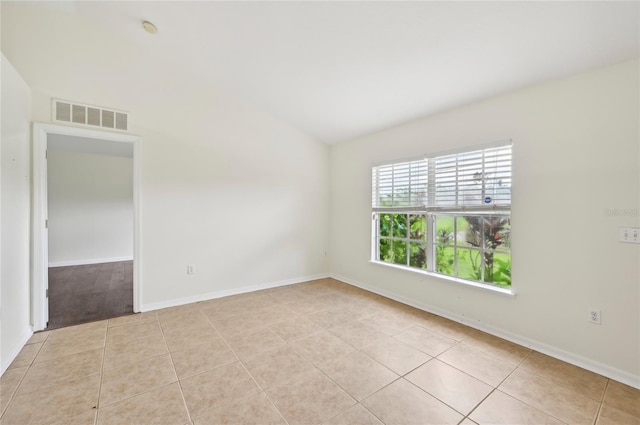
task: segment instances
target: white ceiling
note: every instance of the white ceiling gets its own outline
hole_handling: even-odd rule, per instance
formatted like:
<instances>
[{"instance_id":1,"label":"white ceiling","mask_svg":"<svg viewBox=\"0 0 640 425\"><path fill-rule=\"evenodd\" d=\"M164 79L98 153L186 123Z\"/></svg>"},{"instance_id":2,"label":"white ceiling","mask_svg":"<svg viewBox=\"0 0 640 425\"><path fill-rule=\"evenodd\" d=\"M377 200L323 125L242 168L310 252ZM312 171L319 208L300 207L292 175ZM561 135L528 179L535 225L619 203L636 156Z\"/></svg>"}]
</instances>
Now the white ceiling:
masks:
<instances>
[{"instance_id":1,"label":"white ceiling","mask_svg":"<svg viewBox=\"0 0 640 425\"><path fill-rule=\"evenodd\" d=\"M335 143L521 87L640 57L640 2L593 1L589 2L286 2L154 2L132 2L88 1L38 4L42 7L60 9L77 14L140 47L147 54L169 60L225 89L323 142ZM151 21L160 29L154 37L140 29L143 19Z\"/></svg>"}]
</instances>

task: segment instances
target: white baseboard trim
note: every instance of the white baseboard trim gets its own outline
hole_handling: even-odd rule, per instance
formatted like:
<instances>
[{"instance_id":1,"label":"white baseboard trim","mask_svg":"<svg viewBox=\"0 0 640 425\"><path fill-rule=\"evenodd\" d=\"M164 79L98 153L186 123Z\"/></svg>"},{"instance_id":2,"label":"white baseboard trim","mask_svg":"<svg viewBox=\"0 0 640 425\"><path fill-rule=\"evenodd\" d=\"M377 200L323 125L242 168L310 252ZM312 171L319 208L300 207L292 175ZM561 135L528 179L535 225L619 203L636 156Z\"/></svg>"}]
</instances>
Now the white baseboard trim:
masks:
<instances>
[{"instance_id":1,"label":"white baseboard trim","mask_svg":"<svg viewBox=\"0 0 640 425\"><path fill-rule=\"evenodd\" d=\"M8 358L2 358L2 362L0 366L1 370L0 372L0 376L5 372L18 355L19 353L26 344L33 334L31 327L26 327L23 331L21 336L15 344L10 348Z\"/></svg>"},{"instance_id":2,"label":"white baseboard trim","mask_svg":"<svg viewBox=\"0 0 640 425\"><path fill-rule=\"evenodd\" d=\"M127 261L131 261L134 259L133 256L127 256L123 257L116 257L97 259L74 260L70 260L57 262L49 262L47 266L51 268L58 267L72 266L85 265L96 264L116 262Z\"/></svg>"},{"instance_id":3,"label":"white baseboard trim","mask_svg":"<svg viewBox=\"0 0 640 425\"><path fill-rule=\"evenodd\" d=\"M239 288L228 289L182 298L158 302L148 304L144 304L140 307L142 312L157 310L165 308L172 307L203 301L214 299L256 291L299 283L326 278L330 277L328 273L320 274L300 277L273 282L269 282L260 284L244 286Z\"/></svg>"},{"instance_id":4,"label":"white baseboard trim","mask_svg":"<svg viewBox=\"0 0 640 425\"><path fill-rule=\"evenodd\" d=\"M504 339L574 365L625 384L640 390L640 375L636 375L584 357L541 342L524 337L487 324L471 320L463 316L399 295L395 293L366 284L347 277L330 273L330 277L343 282L394 300L413 307L423 310Z\"/></svg>"}]
</instances>

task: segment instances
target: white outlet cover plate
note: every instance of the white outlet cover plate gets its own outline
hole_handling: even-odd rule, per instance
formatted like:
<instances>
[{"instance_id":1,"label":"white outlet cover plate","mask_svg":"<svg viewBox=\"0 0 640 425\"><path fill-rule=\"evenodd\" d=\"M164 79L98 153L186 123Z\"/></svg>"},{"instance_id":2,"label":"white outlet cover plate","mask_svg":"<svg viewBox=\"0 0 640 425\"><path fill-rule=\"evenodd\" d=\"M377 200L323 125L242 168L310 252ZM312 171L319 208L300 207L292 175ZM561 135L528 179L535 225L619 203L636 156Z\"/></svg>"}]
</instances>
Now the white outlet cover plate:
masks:
<instances>
[{"instance_id":1,"label":"white outlet cover plate","mask_svg":"<svg viewBox=\"0 0 640 425\"><path fill-rule=\"evenodd\" d=\"M640 244L640 228L628 227L624 228L619 228L619 241L626 243L633 243Z\"/></svg>"}]
</instances>

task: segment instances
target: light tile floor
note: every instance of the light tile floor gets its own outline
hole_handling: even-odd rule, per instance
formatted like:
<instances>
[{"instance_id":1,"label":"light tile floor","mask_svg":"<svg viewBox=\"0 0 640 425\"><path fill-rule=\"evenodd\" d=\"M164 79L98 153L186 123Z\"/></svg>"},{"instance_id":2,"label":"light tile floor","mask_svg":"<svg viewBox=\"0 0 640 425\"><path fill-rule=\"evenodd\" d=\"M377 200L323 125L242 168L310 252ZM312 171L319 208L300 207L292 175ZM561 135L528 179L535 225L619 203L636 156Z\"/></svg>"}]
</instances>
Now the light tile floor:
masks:
<instances>
[{"instance_id":1,"label":"light tile floor","mask_svg":"<svg viewBox=\"0 0 640 425\"><path fill-rule=\"evenodd\" d=\"M633 424L640 425L640 391L509 342L330 279L316 281L203 302L35 334L0 380L0 422L5 425L48 424L82 425L133 424L141 425L270 424L394 425L411 424Z\"/></svg>"}]
</instances>

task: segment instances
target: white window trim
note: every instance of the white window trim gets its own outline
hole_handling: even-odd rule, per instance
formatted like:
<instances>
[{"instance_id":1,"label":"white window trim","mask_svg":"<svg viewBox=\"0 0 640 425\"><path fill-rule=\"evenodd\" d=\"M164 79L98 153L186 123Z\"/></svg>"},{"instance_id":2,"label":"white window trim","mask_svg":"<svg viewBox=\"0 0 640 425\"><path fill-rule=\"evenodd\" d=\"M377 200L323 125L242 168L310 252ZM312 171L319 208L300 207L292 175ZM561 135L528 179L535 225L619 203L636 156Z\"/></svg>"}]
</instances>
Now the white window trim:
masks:
<instances>
[{"instance_id":1,"label":"white window trim","mask_svg":"<svg viewBox=\"0 0 640 425\"><path fill-rule=\"evenodd\" d=\"M395 264L372 259L368 263L396 269L412 273L415 273L438 279L484 290L486 290L497 293L510 296L516 296L516 293L513 287L509 288L500 287L495 285L485 284L452 276L442 274L412 267Z\"/></svg>"}]
</instances>

